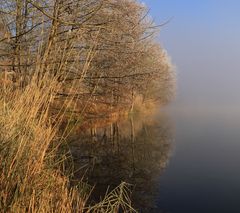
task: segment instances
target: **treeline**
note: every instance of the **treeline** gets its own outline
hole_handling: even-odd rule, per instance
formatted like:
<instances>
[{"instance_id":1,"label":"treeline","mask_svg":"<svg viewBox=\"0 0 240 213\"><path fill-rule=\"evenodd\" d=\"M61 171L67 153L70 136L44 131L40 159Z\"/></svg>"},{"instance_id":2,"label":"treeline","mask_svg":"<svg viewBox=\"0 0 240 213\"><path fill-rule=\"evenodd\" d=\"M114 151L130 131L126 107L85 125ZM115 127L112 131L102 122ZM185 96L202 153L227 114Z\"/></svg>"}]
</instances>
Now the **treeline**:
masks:
<instances>
[{"instance_id":1,"label":"treeline","mask_svg":"<svg viewBox=\"0 0 240 213\"><path fill-rule=\"evenodd\" d=\"M128 109L133 106L135 98L140 97L143 102L150 100L158 101L162 103L167 103L174 93L174 75L171 65L165 52L155 40L155 36L158 28L149 17L147 9L141 4L134 0L5 0L1 0L0 9L0 66L1 80L5 85L20 89L26 87L34 76L40 81L47 76L56 78L61 88L56 90L55 98L57 105L64 99L74 99L76 111L84 111L94 112L97 108L118 109L116 108Z\"/></svg>"},{"instance_id":2,"label":"treeline","mask_svg":"<svg viewBox=\"0 0 240 213\"><path fill-rule=\"evenodd\" d=\"M102 112L128 111L136 101L147 102L151 100L167 103L174 92L174 75L167 55L155 40L155 36L158 29L150 19L146 8L135 0L0 0L0 208L0 212L135 212L130 205L127 185L124 183L110 193L98 204L90 206L88 199L91 190L84 182L73 183L71 167L65 162L72 157L63 147L72 129L70 117L67 127L62 124L66 115L74 116L73 111L80 115L77 119L87 115L98 115Z\"/></svg>"}]
</instances>

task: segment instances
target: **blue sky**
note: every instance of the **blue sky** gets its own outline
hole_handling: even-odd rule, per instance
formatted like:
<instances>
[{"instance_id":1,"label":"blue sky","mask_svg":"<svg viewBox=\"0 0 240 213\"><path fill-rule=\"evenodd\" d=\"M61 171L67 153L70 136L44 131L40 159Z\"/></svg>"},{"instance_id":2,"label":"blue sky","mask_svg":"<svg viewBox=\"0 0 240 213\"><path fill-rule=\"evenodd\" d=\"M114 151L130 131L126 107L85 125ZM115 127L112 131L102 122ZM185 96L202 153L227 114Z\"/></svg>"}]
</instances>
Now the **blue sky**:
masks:
<instances>
[{"instance_id":1,"label":"blue sky","mask_svg":"<svg viewBox=\"0 0 240 213\"><path fill-rule=\"evenodd\" d=\"M240 12L240 0L200 0L196 1L190 0L142 0L150 9L150 14L157 23L161 23L172 17L174 17L170 23L162 28L160 33L159 40L162 45L168 52L177 68L178 80L178 94L177 103L185 105L240 105Z\"/></svg>"}]
</instances>

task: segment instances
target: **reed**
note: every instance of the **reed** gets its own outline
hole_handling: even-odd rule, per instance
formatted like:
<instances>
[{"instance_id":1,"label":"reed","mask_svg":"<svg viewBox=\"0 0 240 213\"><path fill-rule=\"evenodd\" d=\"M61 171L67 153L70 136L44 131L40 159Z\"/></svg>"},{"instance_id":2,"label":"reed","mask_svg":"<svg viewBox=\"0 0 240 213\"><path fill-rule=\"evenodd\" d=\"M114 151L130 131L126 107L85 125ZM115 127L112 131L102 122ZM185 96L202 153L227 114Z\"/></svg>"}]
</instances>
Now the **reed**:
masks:
<instances>
[{"instance_id":1,"label":"reed","mask_svg":"<svg viewBox=\"0 0 240 213\"><path fill-rule=\"evenodd\" d=\"M129 204L126 185L124 183L111 193L101 202L91 207L86 205L91 189L88 185L80 181L77 185L72 186L71 181L71 172L66 167L65 162L71 157L69 153L63 152L61 148L62 144L65 143L65 134L60 134L59 128L65 113L68 105L71 104L71 100L64 102L57 115L52 116L50 112L51 105L53 101L54 94L59 87L56 77L52 77L48 74L43 75L41 81L34 76L28 86L22 89L15 89L11 87L2 86L0 96L0 197L0 212L103 212L103 208L108 212L117 212L120 208L129 212L133 211ZM111 211L106 210L111 209Z\"/></svg>"}]
</instances>

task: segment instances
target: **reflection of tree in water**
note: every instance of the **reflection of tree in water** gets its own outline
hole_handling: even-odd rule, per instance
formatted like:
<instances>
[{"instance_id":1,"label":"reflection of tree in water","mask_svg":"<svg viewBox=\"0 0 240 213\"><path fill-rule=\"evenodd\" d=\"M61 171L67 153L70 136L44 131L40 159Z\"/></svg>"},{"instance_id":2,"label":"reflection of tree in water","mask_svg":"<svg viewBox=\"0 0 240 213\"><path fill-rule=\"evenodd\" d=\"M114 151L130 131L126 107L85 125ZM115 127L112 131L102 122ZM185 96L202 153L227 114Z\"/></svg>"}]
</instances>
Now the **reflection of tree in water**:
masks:
<instances>
[{"instance_id":1,"label":"reflection of tree in water","mask_svg":"<svg viewBox=\"0 0 240 213\"><path fill-rule=\"evenodd\" d=\"M113 123L105 127L97 128L93 128L85 132L85 134L80 136L81 142L76 140L71 144L71 148L75 163L75 169L87 167L88 168L87 172L83 169L77 172L75 175L81 177L83 173L86 174L87 180L90 184L96 185L95 190L93 193L95 200L104 195L108 186L113 187L117 186L123 181L133 184L134 188L133 193L133 201L136 207L148 211L152 208L154 199L156 196L156 187L158 183L161 172L166 166L168 161L170 150L170 143L172 139L171 134L171 127L165 116L160 116L154 119L152 118L133 117L127 120ZM83 137L85 141L81 141Z\"/></svg>"}]
</instances>

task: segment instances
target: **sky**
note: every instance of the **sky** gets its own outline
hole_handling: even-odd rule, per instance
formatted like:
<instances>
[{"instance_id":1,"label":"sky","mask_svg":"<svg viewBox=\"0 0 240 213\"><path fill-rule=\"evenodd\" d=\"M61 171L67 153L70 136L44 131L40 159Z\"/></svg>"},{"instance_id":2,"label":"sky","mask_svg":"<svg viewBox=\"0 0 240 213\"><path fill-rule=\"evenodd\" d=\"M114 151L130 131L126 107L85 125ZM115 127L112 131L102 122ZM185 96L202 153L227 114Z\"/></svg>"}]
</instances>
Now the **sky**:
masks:
<instances>
[{"instance_id":1,"label":"sky","mask_svg":"<svg viewBox=\"0 0 240 213\"><path fill-rule=\"evenodd\" d=\"M171 58L174 65L175 65L178 78L178 86L177 97L175 103L180 106L187 107L230 107L235 108L240 110L240 1L238 0L150 0L142 0L150 10L150 14L157 24L162 23L172 17L174 18L168 24L161 28L159 39L160 43L167 51Z\"/></svg>"}]
</instances>

